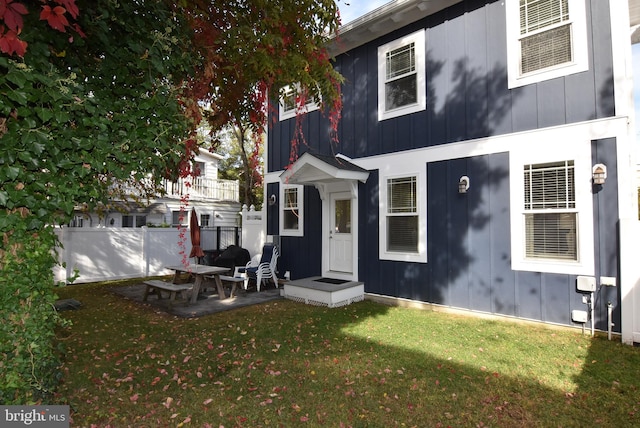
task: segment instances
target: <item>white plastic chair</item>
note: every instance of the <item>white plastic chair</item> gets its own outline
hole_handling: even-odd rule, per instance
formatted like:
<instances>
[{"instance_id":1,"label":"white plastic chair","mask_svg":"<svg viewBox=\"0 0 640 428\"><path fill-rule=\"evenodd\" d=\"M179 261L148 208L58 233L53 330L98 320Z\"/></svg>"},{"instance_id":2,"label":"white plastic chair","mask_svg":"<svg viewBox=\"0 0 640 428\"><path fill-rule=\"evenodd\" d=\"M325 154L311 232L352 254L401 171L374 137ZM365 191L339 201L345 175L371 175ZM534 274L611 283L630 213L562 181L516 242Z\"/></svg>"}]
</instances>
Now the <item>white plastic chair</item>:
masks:
<instances>
[{"instance_id":1,"label":"white plastic chair","mask_svg":"<svg viewBox=\"0 0 640 428\"><path fill-rule=\"evenodd\" d=\"M249 280L253 278L256 280L256 285L257 291L259 291L263 282L266 286L267 279L271 279L277 289L278 287L278 280L276 275L277 271L277 260L279 256L278 248L273 244L265 244L263 247L262 254L259 262L251 261L243 268L238 269L239 273L243 274L245 279L244 284L245 291L248 288Z\"/></svg>"}]
</instances>

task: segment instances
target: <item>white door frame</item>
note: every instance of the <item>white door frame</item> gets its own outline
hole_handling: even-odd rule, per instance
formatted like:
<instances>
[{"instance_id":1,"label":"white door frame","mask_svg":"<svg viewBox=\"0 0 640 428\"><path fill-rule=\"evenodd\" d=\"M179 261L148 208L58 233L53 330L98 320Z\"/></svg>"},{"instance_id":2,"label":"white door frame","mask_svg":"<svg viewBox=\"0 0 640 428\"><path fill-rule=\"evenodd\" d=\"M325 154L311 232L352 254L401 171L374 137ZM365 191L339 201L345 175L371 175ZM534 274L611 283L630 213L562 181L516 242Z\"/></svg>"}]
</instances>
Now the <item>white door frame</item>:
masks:
<instances>
[{"instance_id":1,"label":"white door frame","mask_svg":"<svg viewBox=\"0 0 640 428\"><path fill-rule=\"evenodd\" d=\"M358 280L358 196L358 186L357 181L351 180L341 181L316 185L319 191L322 202L322 276L339 279L352 280ZM330 233L333 213L332 210L331 195L337 193L349 193L351 196L351 231L353 243L352 250L352 273L331 271L330 266Z\"/></svg>"}]
</instances>

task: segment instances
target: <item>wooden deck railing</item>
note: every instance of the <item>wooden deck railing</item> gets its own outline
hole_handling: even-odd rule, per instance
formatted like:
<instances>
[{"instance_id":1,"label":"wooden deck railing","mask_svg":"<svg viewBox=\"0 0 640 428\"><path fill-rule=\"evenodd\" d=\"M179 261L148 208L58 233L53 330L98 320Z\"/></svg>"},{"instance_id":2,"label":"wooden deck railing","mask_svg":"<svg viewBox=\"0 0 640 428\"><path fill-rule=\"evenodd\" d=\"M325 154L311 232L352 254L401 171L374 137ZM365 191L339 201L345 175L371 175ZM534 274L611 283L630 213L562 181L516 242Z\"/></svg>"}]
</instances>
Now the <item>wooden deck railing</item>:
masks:
<instances>
[{"instance_id":1,"label":"wooden deck railing","mask_svg":"<svg viewBox=\"0 0 640 428\"><path fill-rule=\"evenodd\" d=\"M186 179L179 179L176 183L166 180L163 182L167 197L181 197L186 194L190 194L190 199L205 199L239 202L239 182L236 180L211 179L200 177ZM190 187L186 185L187 182L191 183Z\"/></svg>"}]
</instances>

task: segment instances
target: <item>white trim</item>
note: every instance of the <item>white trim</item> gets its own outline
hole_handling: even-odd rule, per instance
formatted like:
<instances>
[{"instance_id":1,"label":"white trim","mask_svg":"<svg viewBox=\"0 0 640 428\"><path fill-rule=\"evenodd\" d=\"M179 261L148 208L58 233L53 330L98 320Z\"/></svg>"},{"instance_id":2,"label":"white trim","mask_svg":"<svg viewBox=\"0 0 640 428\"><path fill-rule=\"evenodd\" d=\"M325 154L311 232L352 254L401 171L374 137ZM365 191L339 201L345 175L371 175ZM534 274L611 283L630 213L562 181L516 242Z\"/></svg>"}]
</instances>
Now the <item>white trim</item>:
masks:
<instances>
[{"instance_id":1,"label":"white trim","mask_svg":"<svg viewBox=\"0 0 640 428\"><path fill-rule=\"evenodd\" d=\"M509 152L519 147L524 147L519 143L521 138L531 136L541 141L552 139L556 141L575 140L593 140L609 138L617 138L619 144L627 144L628 117L614 117L526 131L481 138L415 149L351 159L351 163L367 170L379 170L381 175L390 172L389 164L401 164L404 170L416 169L423 166L428 162L447 160L505 152ZM280 176L284 170L266 172L264 180L265 185L269 183L280 183Z\"/></svg>"},{"instance_id":2,"label":"white trim","mask_svg":"<svg viewBox=\"0 0 640 428\"><path fill-rule=\"evenodd\" d=\"M627 117L616 117L532 130L469 140L416 149L352 159L353 164L367 170L380 170L380 175L389 170L388 164L401 164L405 170L415 169L417 164L423 165L427 162L441 161L510 151L527 146L520 144L521 138L538 138L536 145L532 146L537 151L537 146L540 141L593 140L614 137L623 142L627 135ZM278 181L277 176L270 180Z\"/></svg>"},{"instance_id":3,"label":"white trim","mask_svg":"<svg viewBox=\"0 0 640 428\"><path fill-rule=\"evenodd\" d=\"M628 2L610 1L610 8L615 109L618 115L627 115L628 121L626 141L618 140L617 155L619 225L620 302L621 336L622 343L629 344L640 341L640 290L640 268L637 262L638 246L637 237L640 232L640 223L637 219L638 208L637 203L635 178L637 150L633 93L632 53L629 41L630 14Z\"/></svg>"},{"instance_id":4,"label":"white trim","mask_svg":"<svg viewBox=\"0 0 640 428\"><path fill-rule=\"evenodd\" d=\"M560 139L556 137L541 140L532 134L529 138L521 137L517 143L523 147L535 147L535 150L510 151L510 185L511 266L512 270L569 274L594 275L593 206L592 190L591 139ZM525 257L524 194L524 165L561 161L573 160L574 164L577 222L577 261L568 261L544 259L529 259Z\"/></svg>"},{"instance_id":5,"label":"white trim","mask_svg":"<svg viewBox=\"0 0 640 428\"><path fill-rule=\"evenodd\" d=\"M426 109L426 65L425 30L420 30L379 47L377 52L378 64L378 120L380 121L424 110ZM386 52L396 49L414 42L415 63L417 82L417 103L386 111L385 85L386 81Z\"/></svg>"},{"instance_id":6,"label":"white trim","mask_svg":"<svg viewBox=\"0 0 640 428\"><path fill-rule=\"evenodd\" d=\"M628 134L628 117L615 117L508 134L398 152L351 159L352 163L365 169L379 171L379 185L382 189L385 178L394 175L398 175L398 171L407 171L404 175L419 174L419 193L426 196L426 163L505 152L509 153L511 163L514 157L525 157L525 162L529 163L542 153L552 153L556 156L569 154L576 162L576 176L580 180L591 180L591 158L590 141L607 138L616 138L617 147L624 147L631 144ZM592 218L580 220L581 248L589 246L593 249L593 228L585 230L584 221L592 225L593 209L580 206L580 216L586 215ZM593 256L589 257L586 253L581 253L581 266L561 273L580 272L585 275L593 275ZM280 182L281 171L265 174L265 183ZM426 200L420 202L420 208L426 214ZM583 181L575 190L587 191ZM581 205L587 200L592 206L592 197L581 198ZM427 262L425 235L425 247L422 262ZM619 163L619 172L625 169L625 163ZM420 226L426 236L426 223ZM511 206L515 207L517 203L512 199ZM620 157L624 150L617 150ZM511 183L511 193L515 186ZM424 214L421 219L427 220ZM585 242L588 238L592 243ZM515 170L511 175L517 175Z\"/></svg>"},{"instance_id":7,"label":"white trim","mask_svg":"<svg viewBox=\"0 0 640 428\"><path fill-rule=\"evenodd\" d=\"M424 159L410 168L406 162L399 164L387 163L387 173L380 172L379 177L379 256L380 260L388 260L408 262L423 263L427 263L427 236L426 232L427 222L426 215L427 211L426 202L427 198L426 181L426 165ZM413 253L387 251L387 180L394 178L412 177L415 176L417 181L417 204L418 226L418 253Z\"/></svg>"},{"instance_id":8,"label":"white trim","mask_svg":"<svg viewBox=\"0 0 640 428\"><path fill-rule=\"evenodd\" d=\"M589 64L585 0L569 0L569 11L571 24L573 61L556 67L552 67L521 75L520 68L521 53L519 39L520 35L519 0L506 0L505 8L506 20L507 53L508 71L508 88L510 89L588 70Z\"/></svg>"},{"instance_id":9,"label":"white trim","mask_svg":"<svg viewBox=\"0 0 640 428\"><path fill-rule=\"evenodd\" d=\"M282 236L293 236L300 237L304 235L304 185L290 185L282 183L280 187L279 196L279 234ZM285 192L286 189L296 189L297 194L298 229L285 229L284 222Z\"/></svg>"},{"instance_id":10,"label":"white trim","mask_svg":"<svg viewBox=\"0 0 640 428\"><path fill-rule=\"evenodd\" d=\"M326 197L322 199L322 276L355 281L358 279L358 252L359 232L358 195L351 192L349 183L345 181L328 184L325 189L326 191ZM333 271L330 270L329 249L329 230L331 222L330 217L333 213L331 208L331 194L340 193L351 194L351 231L353 243L352 254L352 273Z\"/></svg>"},{"instance_id":11,"label":"white trim","mask_svg":"<svg viewBox=\"0 0 640 428\"><path fill-rule=\"evenodd\" d=\"M636 218L638 210L635 175L637 166L638 146L636 139L635 109L633 95L632 51L629 41L629 25L625 25L629 20L629 8L627 2L610 2L611 13L613 68L615 111L620 116L626 115L628 119L627 138L628 143L617 150L619 196L619 212L621 218Z\"/></svg>"}]
</instances>

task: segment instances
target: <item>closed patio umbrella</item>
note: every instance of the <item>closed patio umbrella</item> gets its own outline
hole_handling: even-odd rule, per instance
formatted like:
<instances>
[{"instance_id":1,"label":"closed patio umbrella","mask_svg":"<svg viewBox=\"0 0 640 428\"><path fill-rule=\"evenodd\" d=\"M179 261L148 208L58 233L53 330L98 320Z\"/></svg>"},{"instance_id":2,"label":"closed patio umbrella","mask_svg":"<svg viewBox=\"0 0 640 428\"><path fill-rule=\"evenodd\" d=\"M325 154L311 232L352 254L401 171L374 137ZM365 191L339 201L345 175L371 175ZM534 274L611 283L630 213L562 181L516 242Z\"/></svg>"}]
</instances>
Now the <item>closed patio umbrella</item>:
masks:
<instances>
[{"instance_id":1,"label":"closed patio umbrella","mask_svg":"<svg viewBox=\"0 0 640 428\"><path fill-rule=\"evenodd\" d=\"M204 253L200 246L201 239L200 228L198 221L197 214L194 208L191 213L189 225L190 229L190 234L192 246L189 256L191 258L199 257L203 257ZM197 259L196 262L197 265Z\"/></svg>"}]
</instances>

